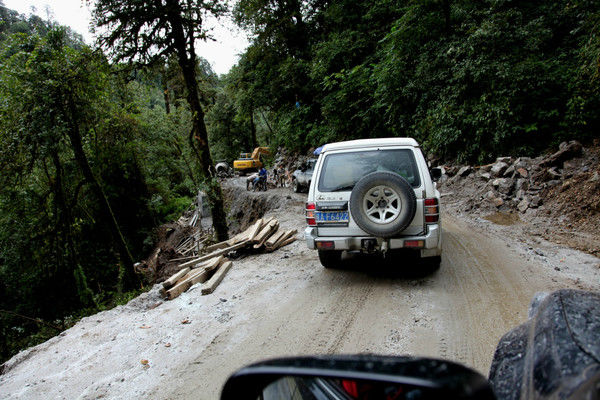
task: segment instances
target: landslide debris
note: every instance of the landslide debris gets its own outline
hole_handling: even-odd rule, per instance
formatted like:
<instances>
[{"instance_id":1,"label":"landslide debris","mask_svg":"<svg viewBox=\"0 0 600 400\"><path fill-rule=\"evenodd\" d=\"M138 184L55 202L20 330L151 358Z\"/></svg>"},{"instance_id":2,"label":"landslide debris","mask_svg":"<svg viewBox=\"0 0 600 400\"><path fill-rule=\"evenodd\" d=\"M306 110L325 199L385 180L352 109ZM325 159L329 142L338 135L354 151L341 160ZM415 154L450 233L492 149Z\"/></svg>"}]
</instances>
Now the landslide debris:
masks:
<instances>
[{"instance_id":1,"label":"landslide debris","mask_svg":"<svg viewBox=\"0 0 600 400\"><path fill-rule=\"evenodd\" d=\"M599 256L600 254L600 239L597 234L600 230L600 142L586 148L576 141L562 143L555 153L535 158L521 157L500 157L492 164L476 166L464 166L456 165L442 166L443 175L440 181L440 190L444 196L443 203L449 211L457 213L475 215L503 225L518 224L525 224L528 232L559 244L563 244Z\"/></svg>"}]
</instances>

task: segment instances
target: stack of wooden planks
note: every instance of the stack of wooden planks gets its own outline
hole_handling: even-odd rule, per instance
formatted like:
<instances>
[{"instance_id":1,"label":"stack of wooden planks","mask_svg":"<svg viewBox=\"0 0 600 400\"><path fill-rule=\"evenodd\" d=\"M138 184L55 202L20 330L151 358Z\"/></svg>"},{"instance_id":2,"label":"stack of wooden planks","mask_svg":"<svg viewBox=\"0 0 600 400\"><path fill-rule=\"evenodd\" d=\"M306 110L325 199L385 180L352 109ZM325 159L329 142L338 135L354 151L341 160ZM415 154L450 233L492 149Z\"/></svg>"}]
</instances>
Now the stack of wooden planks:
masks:
<instances>
[{"instance_id":1,"label":"stack of wooden planks","mask_svg":"<svg viewBox=\"0 0 600 400\"><path fill-rule=\"evenodd\" d=\"M295 241L297 230L279 230L279 221L274 218L258 219L251 227L226 241L207 246L199 247L204 243L193 236L189 241L185 241L179 246L185 250L189 248L193 242L195 247L193 253L204 253L177 259L183 261L178 265L179 271L163 282L162 295L168 299L174 299L197 283L202 283L201 294L211 294L222 280L233 264L227 257L231 252L247 250L272 252Z\"/></svg>"}]
</instances>

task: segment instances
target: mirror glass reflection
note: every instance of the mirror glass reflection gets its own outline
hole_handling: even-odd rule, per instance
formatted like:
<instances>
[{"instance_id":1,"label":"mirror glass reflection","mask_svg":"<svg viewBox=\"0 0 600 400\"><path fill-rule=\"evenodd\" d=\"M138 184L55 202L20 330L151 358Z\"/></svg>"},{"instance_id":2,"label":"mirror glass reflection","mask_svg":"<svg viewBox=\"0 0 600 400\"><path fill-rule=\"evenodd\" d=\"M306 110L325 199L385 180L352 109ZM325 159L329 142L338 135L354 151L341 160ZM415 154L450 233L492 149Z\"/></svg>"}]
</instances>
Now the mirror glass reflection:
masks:
<instances>
[{"instance_id":1,"label":"mirror glass reflection","mask_svg":"<svg viewBox=\"0 0 600 400\"><path fill-rule=\"evenodd\" d=\"M274 381L265 388L258 400L333 400L399 400L408 399L413 400L429 398L431 394L427 388L386 382L316 377L307 377L285 376Z\"/></svg>"}]
</instances>

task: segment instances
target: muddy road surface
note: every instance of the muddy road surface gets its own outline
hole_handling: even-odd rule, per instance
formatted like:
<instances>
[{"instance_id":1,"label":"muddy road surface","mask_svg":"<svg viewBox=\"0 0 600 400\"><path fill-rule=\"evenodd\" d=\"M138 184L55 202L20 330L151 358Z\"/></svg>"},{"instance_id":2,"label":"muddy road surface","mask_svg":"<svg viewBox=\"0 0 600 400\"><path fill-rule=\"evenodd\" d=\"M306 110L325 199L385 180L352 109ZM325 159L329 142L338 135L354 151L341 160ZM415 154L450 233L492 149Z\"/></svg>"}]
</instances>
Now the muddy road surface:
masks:
<instances>
[{"instance_id":1,"label":"muddy road surface","mask_svg":"<svg viewBox=\"0 0 600 400\"><path fill-rule=\"evenodd\" d=\"M600 272L597 258L539 241L533 244L524 238L511 235L510 227L496 227L443 214L444 255L440 270L432 274L414 274L415 261L397 260L396 265L382 265L375 259L350 259L344 269L332 270L321 268L315 251L308 250L302 239L275 252L238 259L215 293L204 297L194 288L172 301L162 302L156 288L127 305L86 318L65 333L41 345L23 352L8 362L0 379L0 398L107 398L216 399L227 376L244 365L270 357L316 354L365 353L432 356L458 361L487 375L496 344L503 334L526 319L529 302L536 292L567 288L600 290ZM284 228L298 228L300 238L304 227L303 211L305 195L291 193L288 189L274 189L266 193L281 195L282 199L267 215L277 217Z\"/></svg>"}]
</instances>

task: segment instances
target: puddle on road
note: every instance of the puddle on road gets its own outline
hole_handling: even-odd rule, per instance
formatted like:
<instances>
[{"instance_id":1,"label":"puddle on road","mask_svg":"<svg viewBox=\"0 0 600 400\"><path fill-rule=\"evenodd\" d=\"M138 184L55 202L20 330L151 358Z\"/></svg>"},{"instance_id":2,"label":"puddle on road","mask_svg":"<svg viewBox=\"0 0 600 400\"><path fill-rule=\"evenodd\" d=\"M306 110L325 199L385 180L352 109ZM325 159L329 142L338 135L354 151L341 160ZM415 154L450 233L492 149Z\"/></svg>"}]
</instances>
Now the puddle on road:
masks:
<instances>
[{"instance_id":1,"label":"puddle on road","mask_svg":"<svg viewBox=\"0 0 600 400\"><path fill-rule=\"evenodd\" d=\"M482 217L487 220L496 224L501 225L508 226L518 224L522 222L518 214L514 213L495 212L495 213Z\"/></svg>"}]
</instances>

